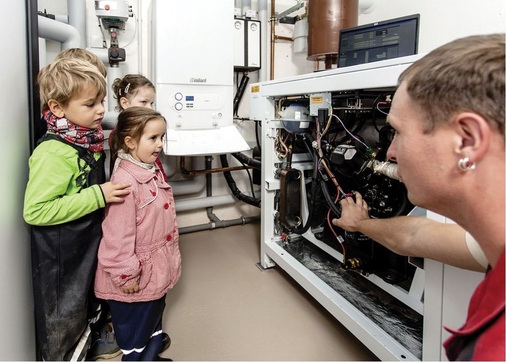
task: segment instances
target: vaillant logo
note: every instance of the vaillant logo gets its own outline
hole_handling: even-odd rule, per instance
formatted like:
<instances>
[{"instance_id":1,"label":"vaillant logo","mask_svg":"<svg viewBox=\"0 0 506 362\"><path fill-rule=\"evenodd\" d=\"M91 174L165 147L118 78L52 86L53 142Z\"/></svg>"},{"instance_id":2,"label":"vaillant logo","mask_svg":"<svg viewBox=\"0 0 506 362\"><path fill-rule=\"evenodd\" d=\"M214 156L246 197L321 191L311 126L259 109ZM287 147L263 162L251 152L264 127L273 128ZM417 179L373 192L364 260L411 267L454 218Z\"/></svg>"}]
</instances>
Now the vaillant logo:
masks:
<instances>
[{"instance_id":1,"label":"vaillant logo","mask_svg":"<svg viewBox=\"0 0 506 362\"><path fill-rule=\"evenodd\" d=\"M207 79L205 78L192 78L194 77L190 78L190 82L193 83L206 83L207 81Z\"/></svg>"}]
</instances>

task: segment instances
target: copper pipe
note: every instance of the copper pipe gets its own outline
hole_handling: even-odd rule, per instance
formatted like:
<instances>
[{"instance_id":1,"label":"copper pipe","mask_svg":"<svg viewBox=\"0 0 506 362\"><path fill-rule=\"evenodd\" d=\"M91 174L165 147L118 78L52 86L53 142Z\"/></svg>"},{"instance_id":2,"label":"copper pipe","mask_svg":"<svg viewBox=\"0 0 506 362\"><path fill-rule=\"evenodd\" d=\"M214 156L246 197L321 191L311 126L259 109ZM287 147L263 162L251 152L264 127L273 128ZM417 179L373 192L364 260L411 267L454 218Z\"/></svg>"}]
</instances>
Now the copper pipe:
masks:
<instances>
[{"instance_id":1,"label":"copper pipe","mask_svg":"<svg viewBox=\"0 0 506 362\"><path fill-rule=\"evenodd\" d=\"M208 174L215 173L232 171L250 169L254 167L249 166L237 166L222 168L207 169L199 170L187 170L185 167L185 156L181 156L180 161L180 170L182 175L189 176L195 176Z\"/></svg>"},{"instance_id":2,"label":"copper pipe","mask_svg":"<svg viewBox=\"0 0 506 362\"><path fill-rule=\"evenodd\" d=\"M277 40L292 41L294 40L290 37L275 35L275 39Z\"/></svg>"},{"instance_id":3,"label":"copper pipe","mask_svg":"<svg viewBox=\"0 0 506 362\"><path fill-rule=\"evenodd\" d=\"M274 80L274 67L275 45L275 0L271 0L271 4L270 25L270 80Z\"/></svg>"}]
</instances>

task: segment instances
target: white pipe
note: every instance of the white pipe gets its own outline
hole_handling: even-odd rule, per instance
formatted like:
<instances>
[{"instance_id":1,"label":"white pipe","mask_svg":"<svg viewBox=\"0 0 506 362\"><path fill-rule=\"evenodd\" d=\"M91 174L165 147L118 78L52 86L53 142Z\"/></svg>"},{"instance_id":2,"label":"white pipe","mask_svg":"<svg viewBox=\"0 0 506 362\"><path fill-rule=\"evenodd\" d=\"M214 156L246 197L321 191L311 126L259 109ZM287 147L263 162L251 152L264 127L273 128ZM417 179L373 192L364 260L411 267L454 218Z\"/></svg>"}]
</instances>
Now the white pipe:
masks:
<instances>
[{"instance_id":1,"label":"white pipe","mask_svg":"<svg viewBox=\"0 0 506 362\"><path fill-rule=\"evenodd\" d=\"M188 195L200 193L204 190L205 186L205 175L199 175L190 180L178 181L168 181L172 188L174 196Z\"/></svg>"},{"instance_id":2,"label":"white pipe","mask_svg":"<svg viewBox=\"0 0 506 362\"><path fill-rule=\"evenodd\" d=\"M107 84L111 86L116 78L118 78L122 79L123 77L123 73L122 69L118 66L114 67L108 67L107 70ZM113 96L115 96L113 91L111 90L113 89L108 89L107 92L107 96L108 108L109 112L112 112L116 110L117 104L117 99Z\"/></svg>"},{"instance_id":3,"label":"white pipe","mask_svg":"<svg viewBox=\"0 0 506 362\"><path fill-rule=\"evenodd\" d=\"M169 178L169 184L172 186L174 195L178 196L201 193L205 188L205 175L200 175L192 177L192 179L176 180L170 180L176 173L178 169L178 157L174 156L165 156L162 160L166 173ZM204 157L188 157L187 162L188 167L199 169L204 169L205 165L205 161Z\"/></svg>"},{"instance_id":4,"label":"white pipe","mask_svg":"<svg viewBox=\"0 0 506 362\"><path fill-rule=\"evenodd\" d=\"M93 53L98 56L103 63L107 66L108 66L109 62L108 53L108 49L106 48L87 48L85 49Z\"/></svg>"},{"instance_id":5,"label":"white pipe","mask_svg":"<svg viewBox=\"0 0 506 362\"><path fill-rule=\"evenodd\" d=\"M38 40L39 52L39 65L40 69L47 65L47 49L46 40L42 38L39 38Z\"/></svg>"},{"instance_id":6,"label":"white pipe","mask_svg":"<svg viewBox=\"0 0 506 362\"><path fill-rule=\"evenodd\" d=\"M117 123L117 119L119 112L115 111L107 111L104 115L103 119L101 124L104 130L111 130L115 128Z\"/></svg>"},{"instance_id":7,"label":"white pipe","mask_svg":"<svg viewBox=\"0 0 506 362\"><path fill-rule=\"evenodd\" d=\"M376 4L375 5L375 0L361 0L359 3L359 9L361 14L367 14L371 13L374 9Z\"/></svg>"},{"instance_id":8,"label":"white pipe","mask_svg":"<svg viewBox=\"0 0 506 362\"><path fill-rule=\"evenodd\" d=\"M135 19L137 28L138 50L138 64L137 68L139 73L143 74L147 74L149 72L145 72L143 68L143 60L142 55L144 52L143 37L144 31L143 27L143 23L141 20L144 16L142 6L142 0L138 0L137 3L138 12L134 19Z\"/></svg>"},{"instance_id":9,"label":"white pipe","mask_svg":"<svg viewBox=\"0 0 506 362\"><path fill-rule=\"evenodd\" d=\"M86 48L86 5L85 0L67 0L67 8L69 25L73 26L78 32L81 36L81 42L79 48Z\"/></svg>"},{"instance_id":10,"label":"white pipe","mask_svg":"<svg viewBox=\"0 0 506 362\"><path fill-rule=\"evenodd\" d=\"M187 211L208 208L206 207L222 206L227 205L234 204L236 201L232 195L224 195L220 196L215 196L199 198L180 200L175 200L176 212Z\"/></svg>"},{"instance_id":11,"label":"white pipe","mask_svg":"<svg viewBox=\"0 0 506 362\"><path fill-rule=\"evenodd\" d=\"M69 19L67 15L55 15L54 20L55 20L62 23L69 24Z\"/></svg>"},{"instance_id":12,"label":"white pipe","mask_svg":"<svg viewBox=\"0 0 506 362\"><path fill-rule=\"evenodd\" d=\"M258 13L259 19L261 23L261 32L262 36L261 43L261 67L259 71L259 82L265 81L267 80L268 60L269 55L267 43L269 38L268 34L268 25L269 21L268 16L268 10L267 0L258 0Z\"/></svg>"},{"instance_id":13,"label":"white pipe","mask_svg":"<svg viewBox=\"0 0 506 362\"><path fill-rule=\"evenodd\" d=\"M244 16L250 9L251 11L251 0L243 0L242 3L242 15Z\"/></svg>"},{"instance_id":14,"label":"white pipe","mask_svg":"<svg viewBox=\"0 0 506 362\"><path fill-rule=\"evenodd\" d=\"M56 41L62 43L62 49L79 48L81 43L81 37L78 31L73 27L67 24L61 23L57 21L38 15L38 25L39 37Z\"/></svg>"}]
</instances>

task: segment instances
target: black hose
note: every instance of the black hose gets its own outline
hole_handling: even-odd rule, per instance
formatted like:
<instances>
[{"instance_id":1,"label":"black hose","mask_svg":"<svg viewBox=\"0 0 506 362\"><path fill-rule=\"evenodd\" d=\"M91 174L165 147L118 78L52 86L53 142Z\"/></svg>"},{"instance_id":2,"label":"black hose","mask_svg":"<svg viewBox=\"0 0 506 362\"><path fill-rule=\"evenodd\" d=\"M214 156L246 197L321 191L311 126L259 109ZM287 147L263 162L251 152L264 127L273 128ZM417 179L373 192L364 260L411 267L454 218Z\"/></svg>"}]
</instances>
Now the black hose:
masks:
<instances>
[{"instance_id":1,"label":"black hose","mask_svg":"<svg viewBox=\"0 0 506 362\"><path fill-rule=\"evenodd\" d=\"M326 182L322 179L320 182L323 194L326 201L329 206L337 218L340 218L341 214L341 212L334 203L331 196L329 191L328 190Z\"/></svg>"},{"instance_id":2,"label":"black hose","mask_svg":"<svg viewBox=\"0 0 506 362\"><path fill-rule=\"evenodd\" d=\"M261 200L244 194L239 190L230 172L231 171L224 171L223 174L226 180L229 187L236 198L253 206L260 207L261 203ZM228 168L229 166L225 153L220 156L221 163L223 168Z\"/></svg>"},{"instance_id":3,"label":"black hose","mask_svg":"<svg viewBox=\"0 0 506 362\"><path fill-rule=\"evenodd\" d=\"M258 160L247 156L241 153L237 152L238 153L232 153L232 156L238 160L240 162L248 165L253 167L253 168L261 170L261 161Z\"/></svg>"},{"instance_id":4,"label":"black hose","mask_svg":"<svg viewBox=\"0 0 506 362\"><path fill-rule=\"evenodd\" d=\"M249 78L247 75L243 74L240 85L239 85L235 96L233 102L233 114L236 115L239 107L239 104L244 94Z\"/></svg>"}]
</instances>

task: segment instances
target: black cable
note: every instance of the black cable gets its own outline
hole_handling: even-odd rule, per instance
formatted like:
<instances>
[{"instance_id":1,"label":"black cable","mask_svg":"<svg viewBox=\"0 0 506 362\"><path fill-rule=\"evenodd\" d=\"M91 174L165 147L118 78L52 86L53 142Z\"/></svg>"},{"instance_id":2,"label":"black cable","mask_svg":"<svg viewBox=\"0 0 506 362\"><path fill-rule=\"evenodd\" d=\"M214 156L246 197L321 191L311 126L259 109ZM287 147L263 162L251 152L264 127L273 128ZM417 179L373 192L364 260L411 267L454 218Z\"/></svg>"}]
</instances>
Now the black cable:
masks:
<instances>
[{"instance_id":1,"label":"black cable","mask_svg":"<svg viewBox=\"0 0 506 362\"><path fill-rule=\"evenodd\" d=\"M255 136L257 144L258 149L259 149L261 155L261 143L259 137L259 129L261 126L261 121L255 121Z\"/></svg>"},{"instance_id":2,"label":"black cable","mask_svg":"<svg viewBox=\"0 0 506 362\"><path fill-rule=\"evenodd\" d=\"M253 181L250 170L247 168L245 163L239 160L240 163L245 167L245 171L247 172L249 180L251 192L253 197L256 198L256 196L254 190L254 186Z\"/></svg>"}]
</instances>

